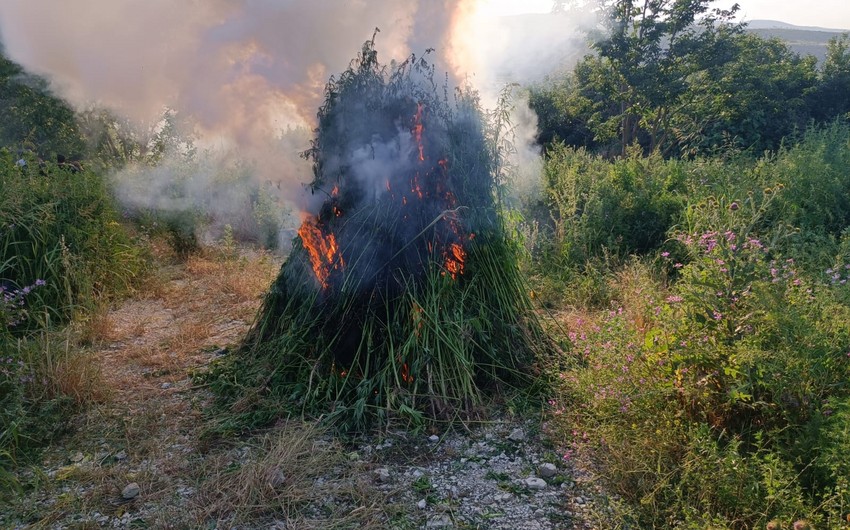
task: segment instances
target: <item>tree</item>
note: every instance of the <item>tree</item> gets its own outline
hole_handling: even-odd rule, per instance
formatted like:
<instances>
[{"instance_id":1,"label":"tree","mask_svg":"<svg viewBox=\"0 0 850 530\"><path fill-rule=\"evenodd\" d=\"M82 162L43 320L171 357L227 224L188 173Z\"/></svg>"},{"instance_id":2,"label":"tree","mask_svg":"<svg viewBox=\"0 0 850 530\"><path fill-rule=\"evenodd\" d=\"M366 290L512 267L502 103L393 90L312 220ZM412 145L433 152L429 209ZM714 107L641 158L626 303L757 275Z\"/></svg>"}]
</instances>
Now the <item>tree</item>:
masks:
<instances>
[{"instance_id":1,"label":"tree","mask_svg":"<svg viewBox=\"0 0 850 530\"><path fill-rule=\"evenodd\" d=\"M0 145L17 149L23 148L34 152L40 157L46 159L55 159L57 155L79 158L85 153L86 145L75 118L74 112L68 104L51 94L47 82L42 78L26 73L22 67L5 57L0 49L0 106L3 118L0 122Z\"/></svg>"},{"instance_id":2,"label":"tree","mask_svg":"<svg viewBox=\"0 0 850 530\"><path fill-rule=\"evenodd\" d=\"M600 59L606 63L616 81L616 91L610 96L619 106L617 112L609 118L616 122L620 140L620 148L623 156L629 146L638 142L648 151L668 152L675 142L671 141L670 118L680 110L683 95L688 89L688 77L714 63L730 59L729 55L716 53L729 37L741 31L741 25L729 22L738 8L737 4L728 10L709 10L710 0L616 0L603 3L603 25L606 31L594 44Z\"/></svg>"},{"instance_id":3,"label":"tree","mask_svg":"<svg viewBox=\"0 0 850 530\"><path fill-rule=\"evenodd\" d=\"M818 120L825 121L838 116L844 116L850 119L850 32L838 37L834 37L828 44L827 54L821 69L818 86L811 92L810 103L812 115Z\"/></svg>"},{"instance_id":4,"label":"tree","mask_svg":"<svg viewBox=\"0 0 850 530\"><path fill-rule=\"evenodd\" d=\"M740 34L729 40L732 59L696 72L691 79L689 90L683 97L687 102L686 111L678 114L671 123L684 153L691 154L706 153L721 145L729 145L758 152L778 148L783 139L797 130L804 130L811 118L805 95L817 84L816 60L810 56L802 58L779 39L765 39L749 34Z\"/></svg>"},{"instance_id":5,"label":"tree","mask_svg":"<svg viewBox=\"0 0 850 530\"><path fill-rule=\"evenodd\" d=\"M709 11L705 0L614 0L602 3L605 24L593 43L596 54L585 57L567 78L557 83L531 89L531 103L541 116L541 142L560 140L570 145L585 147L607 156L623 156L632 145L639 145L645 153L657 152L667 157L707 154L725 145L757 152L778 148L785 137L805 128L812 119L825 121L850 110L850 36L832 40L828 56L819 74L814 57L801 57L781 41L743 33L743 26L730 21L737 8Z\"/></svg>"}]
</instances>

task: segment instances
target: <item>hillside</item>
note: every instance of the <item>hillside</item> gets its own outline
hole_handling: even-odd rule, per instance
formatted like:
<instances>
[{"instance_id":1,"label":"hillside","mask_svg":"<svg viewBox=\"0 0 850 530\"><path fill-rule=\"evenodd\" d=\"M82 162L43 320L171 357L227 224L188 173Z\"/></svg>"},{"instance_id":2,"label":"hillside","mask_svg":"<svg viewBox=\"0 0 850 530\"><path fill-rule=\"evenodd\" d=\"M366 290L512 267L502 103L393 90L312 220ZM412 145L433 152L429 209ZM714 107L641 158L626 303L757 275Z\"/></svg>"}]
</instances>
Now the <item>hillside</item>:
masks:
<instances>
[{"instance_id":1,"label":"hillside","mask_svg":"<svg viewBox=\"0 0 850 530\"><path fill-rule=\"evenodd\" d=\"M796 52L802 55L814 55L820 63L825 58L828 42L833 38L839 36L847 30L797 26L783 22L766 20L754 20L748 22L747 31L763 38L778 38L786 43Z\"/></svg>"}]
</instances>

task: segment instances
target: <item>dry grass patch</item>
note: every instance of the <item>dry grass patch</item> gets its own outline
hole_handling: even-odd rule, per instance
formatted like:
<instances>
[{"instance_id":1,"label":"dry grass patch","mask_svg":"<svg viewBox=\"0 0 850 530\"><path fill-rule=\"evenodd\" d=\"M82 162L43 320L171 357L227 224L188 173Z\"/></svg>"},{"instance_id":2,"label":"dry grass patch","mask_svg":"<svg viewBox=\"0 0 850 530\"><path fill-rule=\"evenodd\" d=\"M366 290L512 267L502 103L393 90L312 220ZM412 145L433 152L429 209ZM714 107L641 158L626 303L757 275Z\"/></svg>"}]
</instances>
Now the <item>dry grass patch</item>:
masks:
<instances>
[{"instance_id":1,"label":"dry grass patch","mask_svg":"<svg viewBox=\"0 0 850 530\"><path fill-rule=\"evenodd\" d=\"M49 398L68 396L79 406L106 401L109 395L109 389L104 383L101 367L94 355L89 351L77 349L70 330L61 333L53 332L43 332L29 342L22 353L27 365L33 368L33 378L42 383L38 387Z\"/></svg>"},{"instance_id":2,"label":"dry grass patch","mask_svg":"<svg viewBox=\"0 0 850 530\"><path fill-rule=\"evenodd\" d=\"M195 503L200 523L213 521L230 526L266 519L285 523L285 528L321 529L344 528L386 528L385 494L376 490L357 463L348 461L342 447L325 436L323 431L311 424L288 423L259 439L246 455L230 452L209 459L201 474L207 478L201 488Z\"/></svg>"},{"instance_id":3,"label":"dry grass patch","mask_svg":"<svg viewBox=\"0 0 850 530\"><path fill-rule=\"evenodd\" d=\"M115 333L115 326L110 316L108 304L101 304L94 310L76 323L75 327L78 331L78 340L81 345L100 345L114 339Z\"/></svg>"},{"instance_id":4,"label":"dry grass patch","mask_svg":"<svg viewBox=\"0 0 850 530\"><path fill-rule=\"evenodd\" d=\"M163 348L171 352L181 353L194 351L209 345L209 339L216 334L216 329L212 322L204 318L192 318L179 324L173 334L162 343Z\"/></svg>"}]
</instances>

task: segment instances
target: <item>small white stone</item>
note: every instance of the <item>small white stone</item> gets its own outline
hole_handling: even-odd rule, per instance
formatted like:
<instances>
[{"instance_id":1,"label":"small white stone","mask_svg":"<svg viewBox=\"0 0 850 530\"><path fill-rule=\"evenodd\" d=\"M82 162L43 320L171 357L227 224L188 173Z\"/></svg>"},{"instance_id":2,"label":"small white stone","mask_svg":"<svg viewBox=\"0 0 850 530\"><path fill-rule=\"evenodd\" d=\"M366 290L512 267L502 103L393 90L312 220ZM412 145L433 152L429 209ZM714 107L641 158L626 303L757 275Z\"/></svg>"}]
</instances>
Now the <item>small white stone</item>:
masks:
<instances>
[{"instance_id":1,"label":"small white stone","mask_svg":"<svg viewBox=\"0 0 850 530\"><path fill-rule=\"evenodd\" d=\"M508 440L516 442L520 442L525 440L526 436L524 432L521 428L515 428L508 436Z\"/></svg>"},{"instance_id":2,"label":"small white stone","mask_svg":"<svg viewBox=\"0 0 850 530\"><path fill-rule=\"evenodd\" d=\"M524 483L529 489L536 490L542 490L546 489L547 485L543 479L536 477L532 477L525 479Z\"/></svg>"},{"instance_id":3,"label":"small white stone","mask_svg":"<svg viewBox=\"0 0 850 530\"><path fill-rule=\"evenodd\" d=\"M431 435L428 439L431 443L436 443L440 440L439 436L435 435Z\"/></svg>"},{"instance_id":4,"label":"small white stone","mask_svg":"<svg viewBox=\"0 0 850 530\"><path fill-rule=\"evenodd\" d=\"M427 505L427 501L425 499L420 499L422 500L418 501L417 506L419 509L425 509Z\"/></svg>"},{"instance_id":5,"label":"small white stone","mask_svg":"<svg viewBox=\"0 0 850 530\"><path fill-rule=\"evenodd\" d=\"M375 476L377 481L384 483L389 482L391 478L389 470L386 468L379 468L373 472Z\"/></svg>"}]
</instances>

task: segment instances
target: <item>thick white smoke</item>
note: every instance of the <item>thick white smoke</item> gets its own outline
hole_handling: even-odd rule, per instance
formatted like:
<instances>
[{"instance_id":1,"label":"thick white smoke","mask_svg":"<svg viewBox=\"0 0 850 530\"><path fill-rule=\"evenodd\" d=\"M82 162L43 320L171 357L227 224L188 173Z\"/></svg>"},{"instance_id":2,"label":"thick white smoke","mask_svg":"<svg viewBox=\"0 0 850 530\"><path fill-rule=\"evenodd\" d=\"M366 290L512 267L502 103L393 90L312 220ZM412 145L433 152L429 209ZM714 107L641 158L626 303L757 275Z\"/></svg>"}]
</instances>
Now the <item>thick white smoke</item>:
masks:
<instances>
[{"instance_id":1,"label":"thick white smoke","mask_svg":"<svg viewBox=\"0 0 850 530\"><path fill-rule=\"evenodd\" d=\"M309 167L297 157L298 149L275 149L273 140L287 127L311 127L329 75L342 71L362 44L379 27L377 45L382 61L398 60L434 47L438 68L447 70L453 83L466 80L481 91L484 104L493 104L499 89L506 83L536 80L582 49L579 25L587 21L574 15L531 15L506 19L487 14L487 0L124 0L77 0L69 3L52 0L4 0L0 5L0 36L8 56L34 73L46 76L59 94L81 108L96 104L141 123L156 124L165 109L173 109L184 123L191 123L200 147L228 152L251 161L259 181L269 183L298 209L303 183L310 180ZM521 145L529 147L537 121L525 109L517 131ZM159 182L169 173L160 171L149 176ZM136 171L127 177L144 179L146 174ZM203 177L194 192L203 194ZM143 201L156 203L159 197L149 196ZM134 186L133 198L145 192Z\"/></svg>"}]
</instances>

